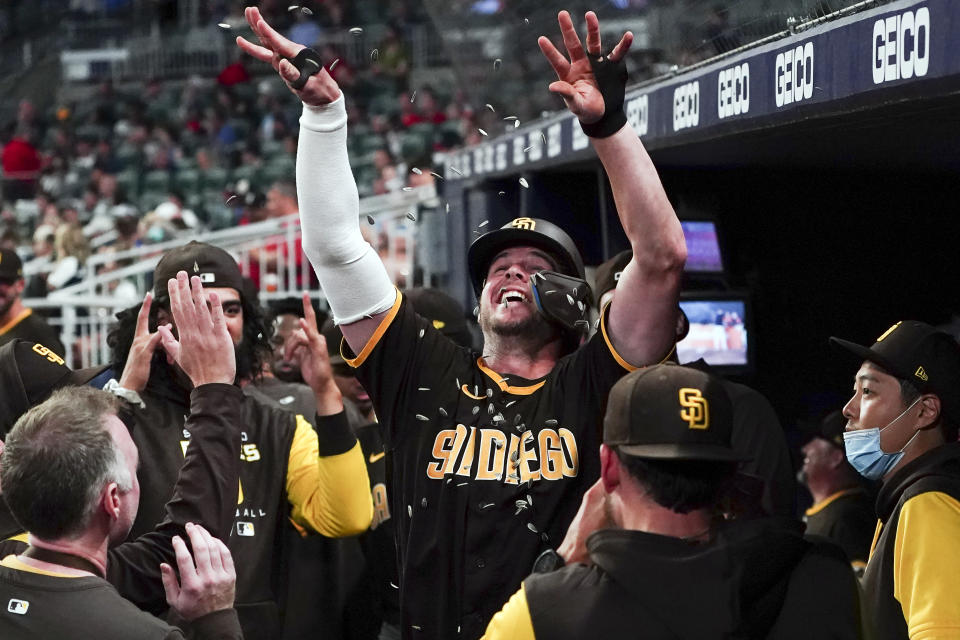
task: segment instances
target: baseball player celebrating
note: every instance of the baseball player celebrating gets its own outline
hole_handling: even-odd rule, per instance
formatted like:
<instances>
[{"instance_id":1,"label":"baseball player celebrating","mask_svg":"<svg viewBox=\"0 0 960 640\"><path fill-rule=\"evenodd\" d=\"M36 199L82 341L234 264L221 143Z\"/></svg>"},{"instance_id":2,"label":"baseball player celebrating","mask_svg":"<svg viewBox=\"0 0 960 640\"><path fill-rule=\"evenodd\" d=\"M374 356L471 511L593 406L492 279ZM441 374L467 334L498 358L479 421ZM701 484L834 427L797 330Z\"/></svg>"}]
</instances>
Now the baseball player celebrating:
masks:
<instances>
[{"instance_id":1,"label":"baseball player celebrating","mask_svg":"<svg viewBox=\"0 0 960 640\"><path fill-rule=\"evenodd\" d=\"M600 424L607 392L620 377L636 367L659 362L671 353L680 280L686 255L683 233L652 163L623 112L625 61L633 37L628 31L608 56L602 56L598 19L587 12L586 51L567 12L558 14L567 58L542 36L538 43L559 77L550 87L577 117L608 173L619 215L634 256L619 280L616 300L602 311L599 332L582 346L590 297L577 247L565 232L545 220L521 218L476 240L468 253L469 271L479 299L479 316L485 344L481 355L455 345L415 313L391 282L375 251L360 236L357 188L348 165L345 99L314 53L281 37L265 22L254 7L245 12L261 47L238 38L240 48L274 67L304 103L297 161L297 179L305 252L312 263L349 349L348 359L373 400L392 459L392 514L396 522L401 572L399 588L404 637L479 638L489 620L527 576L538 553L561 541L586 489L597 479Z\"/></svg>"}]
</instances>

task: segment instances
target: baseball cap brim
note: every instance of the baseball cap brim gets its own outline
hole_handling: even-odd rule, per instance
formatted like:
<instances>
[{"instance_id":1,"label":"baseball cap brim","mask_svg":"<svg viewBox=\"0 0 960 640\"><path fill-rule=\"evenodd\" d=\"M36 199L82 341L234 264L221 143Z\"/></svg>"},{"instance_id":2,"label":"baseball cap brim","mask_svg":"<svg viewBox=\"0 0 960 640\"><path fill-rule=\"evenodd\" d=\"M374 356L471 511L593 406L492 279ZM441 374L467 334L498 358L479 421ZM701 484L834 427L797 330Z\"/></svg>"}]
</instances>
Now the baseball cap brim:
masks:
<instances>
[{"instance_id":1,"label":"baseball cap brim","mask_svg":"<svg viewBox=\"0 0 960 640\"><path fill-rule=\"evenodd\" d=\"M862 345L843 339L835 337L830 337L828 342L832 345L847 351L857 356L862 360L872 362L879 365L889 373L899 378L907 378L910 376L905 374L889 360L875 351Z\"/></svg>"},{"instance_id":2,"label":"baseball cap brim","mask_svg":"<svg viewBox=\"0 0 960 640\"><path fill-rule=\"evenodd\" d=\"M650 459L733 462L743 462L752 458L743 456L731 449L723 446L703 444L698 445L690 444L645 444L643 445L617 445L617 449L623 453L634 457Z\"/></svg>"}]
</instances>

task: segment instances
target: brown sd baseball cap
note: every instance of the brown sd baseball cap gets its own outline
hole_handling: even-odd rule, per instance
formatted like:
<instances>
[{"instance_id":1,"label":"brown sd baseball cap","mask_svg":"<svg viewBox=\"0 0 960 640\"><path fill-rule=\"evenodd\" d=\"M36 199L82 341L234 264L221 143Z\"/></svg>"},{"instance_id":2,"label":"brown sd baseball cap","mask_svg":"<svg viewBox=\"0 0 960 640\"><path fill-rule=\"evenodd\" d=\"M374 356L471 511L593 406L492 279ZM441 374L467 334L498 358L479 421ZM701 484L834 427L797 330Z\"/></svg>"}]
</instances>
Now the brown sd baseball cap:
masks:
<instances>
[{"instance_id":1,"label":"brown sd baseball cap","mask_svg":"<svg viewBox=\"0 0 960 640\"><path fill-rule=\"evenodd\" d=\"M594 291L595 299L599 301L603 294L615 288L622 272L632 258L632 250L628 249L617 254L617 255L602 263L597 268L595 274L595 284Z\"/></svg>"},{"instance_id":2,"label":"brown sd baseball cap","mask_svg":"<svg viewBox=\"0 0 960 640\"><path fill-rule=\"evenodd\" d=\"M23 278L22 269L22 262L15 251L8 249L0 249L0 280L5 281L16 281Z\"/></svg>"},{"instance_id":3,"label":"brown sd baseball cap","mask_svg":"<svg viewBox=\"0 0 960 640\"><path fill-rule=\"evenodd\" d=\"M235 259L223 249L209 244L192 241L185 245L169 251L162 257L154 271L154 299L162 300L168 298L167 285L168 279L174 279L179 271L184 271L190 276L198 275L204 287L225 288L233 288L242 296L244 292L244 284L240 269Z\"/></svg>"},{"instance_id":4,"label":"brown sd baseball cap","mask_svg":"<svg viewBox=\"0 0 960 640\"><path fill-rule=\"evenodd\" d=\"M744 459L731 448L733 412L731 403L718 378L695 369L672 364L662 364L634 371L615 384L610 393L603 429L603 444L616 446L622 453L639 458L674 460L736 462Z\"/></svg>"},{"instance_id":5,"label":"brown sd baseball cap","mask_svg":"<svg viewBox=\"0 0 960 640\"><path fill-rule=\"evenodd\" d=\"M830 343L854 354L864 360L877 364L894 377L911 381L922 393L933 392L940 398L944 412L955 422L960 422L960 346L954 338L928 324L918 321L907 320L896 323L881 335L870 348L847 340L831 337Z\"/></svg>"},{"instance_id":6,"label":"brown sd baseball cap","mask_svg":"<svg viewBox=\"0 0 960 640\"><path fill-rule=\"evenodd\" d=\"M422 287L407 289L403 293L417 314L430 321L433 326L446 336L462 346L470 346L471 340L463 308L458 302L448 295L437 289Z\"/></svg>"}]
</instances>

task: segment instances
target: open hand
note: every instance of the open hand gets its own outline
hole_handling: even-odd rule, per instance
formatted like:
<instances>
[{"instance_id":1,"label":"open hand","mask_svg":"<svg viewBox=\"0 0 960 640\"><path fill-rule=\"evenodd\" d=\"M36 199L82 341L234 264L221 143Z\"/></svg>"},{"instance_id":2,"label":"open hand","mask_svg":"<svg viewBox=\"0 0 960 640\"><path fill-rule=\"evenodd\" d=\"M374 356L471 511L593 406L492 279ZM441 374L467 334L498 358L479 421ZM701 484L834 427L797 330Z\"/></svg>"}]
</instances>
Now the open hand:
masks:
<instances>
[{"instance_id":1,"label":"open hand","mask_svg":"<svg viewBox=\"0 0 960 640\"><path fill-rule=\"evenodd\" d=\"M185 525L193 552L193 558L183 540L177 535L171 540L176 557L180 579L179 583L173 569L167 562L160 565L162 580L168 605L186 620L191 621L210 613L233 607L235 594L236 574L231 553L223 542L211 535L201 526L190 523Z\"/></svg>"},{"instance_id":2,"label":"open hand","mask_svg":"<svg viewBox=\"0 0 960 640\"><path fill-rule=\"evenodd\" d=\"M179 340L175 338L169 325L159 328L164 348L169 358L176 362L190 378L195 386L212 383L233 384L236 374L234 344L227 328L220 299L214 292L210 294L209 301L198 276L193 276L189 283L187 273L181 270L175 279L168 280L168 291L170 299L170 309L177 327Z\"/></svg>"},{"instance_id":3,"label":"open hand","mask_svg":"<svg viewBox=\"0 0 960 640\"><path fill-rule=\"evenodd\" d=\"M341 94L337 84L324 68L309 78L302 89L296 90L289 85L300 77L300 72L287 58L293 58L306 47L289 40L277 32L264 20L256 7L245 7L245 18L262 46L254 44L238 36L235 41L242 50L260 61L269 63L288 84L288 88L305 103L312 106L321 106L335 101Z\"/></svg>"},{"instance_id":4,"label":"open hand","mask_svg":"<svg viewBox=\"0 0 960 640\"><path fill-rule=\"evenodd\" d=\"M601 56L601 42L599 24L596 14L591 11L585 14L587 29L587 49L585 53L568 11L561 11L557 16L569 60L561 54L549 39L544 36L539 36L538 45L558 76L558 80L549 85L549 90L561 96L567 107L581 122L588 124L598 121L604 115L605 105L587 55L597 58ZM633 34L627 31L608 57L611 61L617 62L628 52L633 40Z\"/></svg>"},{"instance_id":5,"label":"open hand","mask_svg":"<svg viewBox=\"0 0 960 640\"><path fill-rule=\"evenodd\" d=\"M161 340L161 334L157 332L151 333L149 329L149 319L153 298L152 293L148 291L138 313L135 333L119 383L121 387L135 391L139 393L144 390L149 379L152 358L157 346Z\"/></svg>"}]
</instances>

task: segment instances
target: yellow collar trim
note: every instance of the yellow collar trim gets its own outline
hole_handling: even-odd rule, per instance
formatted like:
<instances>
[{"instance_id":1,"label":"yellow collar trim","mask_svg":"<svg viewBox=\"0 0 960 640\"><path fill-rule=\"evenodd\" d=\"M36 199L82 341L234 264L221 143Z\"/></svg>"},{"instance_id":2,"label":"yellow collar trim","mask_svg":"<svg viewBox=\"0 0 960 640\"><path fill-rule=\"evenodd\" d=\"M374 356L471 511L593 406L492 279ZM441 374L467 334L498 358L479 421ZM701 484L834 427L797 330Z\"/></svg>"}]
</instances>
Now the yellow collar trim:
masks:
<instances>
[{"instance_id":1,"label":"yellow collar trim","mask_svg":"<svg viewBox=\"0 0 960 640\"><path fill-rule=\"evenodd\" d=\"M507 384L501 375L486 366L481 355L477 360L477 367L494 382L503 392L515 395L530 395L537 391L545 384L545 380L535 384L527 386L512 386Z\"/></svg>"},{"instance_id":2,"label":"yellow collar trim","mask_svg":"<svg viewBox=\"0 0 960 640\"><path fill-rule=\"evenodd\" d=\"M42 570L22 562L17 556L10 554L0 562L0 566L14 569L35 574L43 575L61 578L82 578L91 576L84 576L72 575Z\"/></svg>"},{"instance_id":3,"label":"yellow collar trim","mask_svg":"<svg viewBox=\"0 0 960 640\"><path fill-rule=\"evenodd\" d=\"M6 333L20 322L32 314L32 309L26 307L22 312L12 319L6 324L0 327L0 336Z\"/></svg>"},{"instance_id":4,"label":"yellow collar trim","mask_svg":"<svg viewBox=\"0 0 960 640\"><path fill-rule=\"evenodd\" d=\"M807 516L811 516L821 511L833 502L841 497L855 493L860 493L864 491L859 488L850 488L852 489L841 490L831 495L807 509L805 513Z\"/></svg>"}]
</instances>

